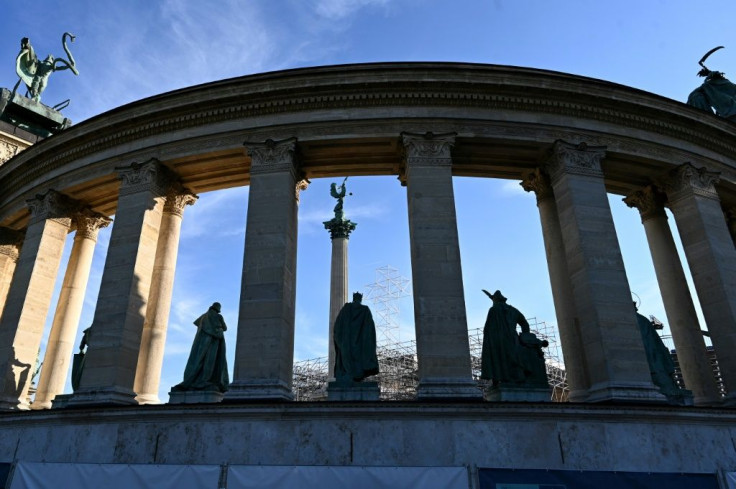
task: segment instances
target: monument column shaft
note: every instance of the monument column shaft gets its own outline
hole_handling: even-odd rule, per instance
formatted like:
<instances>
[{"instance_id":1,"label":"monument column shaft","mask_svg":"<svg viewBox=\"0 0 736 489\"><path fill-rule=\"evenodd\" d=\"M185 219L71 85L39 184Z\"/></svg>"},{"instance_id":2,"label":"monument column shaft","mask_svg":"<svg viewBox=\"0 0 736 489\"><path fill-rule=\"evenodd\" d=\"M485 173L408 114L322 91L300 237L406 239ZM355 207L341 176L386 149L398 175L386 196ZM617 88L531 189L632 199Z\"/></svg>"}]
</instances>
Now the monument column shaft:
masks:
<instances>
[{"instance_id":1,"label":"monument column shaft","mask_svg":"<svg viewBox=\"0 0 736 489\"><path fill-rule=\"evenodd\" d=\"M537 169L527 176L522 185L527 192L533 190L536 194L552 292L564 360L567 383L570 390L568 400L572 402L584 401L588 395L589 383L584 349L580 333L570 279L558 213L551 186L547 176Z\"/></svg>"},{"instance_id":2,"label":"monument column shaft","mask_svg":"<svg viewBox=\"0 0 736 489\"><path fill-rule=\"evenodd\" d=\"M332 379L334 375L335 358L334 331L334 323L341 309L348 301L348 238L344 237L336 237L332 239L330 304L329 321L329 334L328 373L328 378Z\"/></svg>"},{"instance_id":3,"label":"monument column shaft","mask_svg":"<svg viewBox=\"0 0 736 489\"><path fill-rule=\"evenodd\" d=\"M636 319L635 312L604 184L600 161L604 155L604 148L588 148L584 145L575 146L558 140L555 144L547 169L550 175L557 208L575 305L590 383L588 402L613 401L664 401L664 397L653 384Z\"/></svg>"},{"instance_id":4,"label":"monument column shaft","mask_svg":"<svg viewBox=\"0 0 736 489\"><path fill-rule=\"evenodd\" d=\"M454 135L419 135L403 134L403 141L406 151L406 175L415 321L419 373L418 398L479 398L482 394L472 379L468 336L453 187L450 149L454 143Z\"/></svg>"},{"instance_id":5,"label":"monument column shaft","mask_svg":"<svg viewBox=\"0 0 736 489\"><path fill-rule=\"evenodd\" d=\"M28 409L26 396L38 353L66 238L71 225L71 218L61 216L66 212L63 196L52 191L28 202L32 213L9 292L6 305L0 324L0 409Z\"/></svg>"},{"instance_id":6,"label":"monument column shaft","mask_svg":"<svg viewBox=\"0 0 736 489\"><path fill-rule=\"evenodd\" d=\"M0 244L0 319L2 316L10 286L17 263L19 251L16 246L9 244Z\"/></svg>"},{"instance_id":7,"label":"monument column shaft","mask_svg":"<svg viewBox=\"0 0 736 489\"><path fill-rule=\"evenodd\" d=\"M298 202L296 196L296 172L294 155L296 138L283 141L246 144L251 158L251 170L237 339L233 380L225 397L233 399L293 399L292 390L296 280Z\"/></svg>"},{"instance_id":8,"label":"monument column shaft","mask_svg":"<svg viewBox=\"0 0 736 489\"><path fill-rule=\"evenodd\" d=\"M677 226L718 361L723 381L728 392L726 402L730 404L736 403L736 252L724 218L714 184L717 180L717 174L685 164L674 171L667 185L667 195Z\"/></svg>"},{"instance_id":9,"label":"monument column shaft","mask_svg":"<svg viewBox=\"0 0 736 489\"><path fill-rule=\"evenodd\" d=\"M139 404L161 404L158 396L171 304L184 206L193 204L197 199L194 195L181 189L169 191L163 211L152 276L148 305L141 338L141 345L137 364L134 390Z\"/></svg>"},{"instance_id":10,"label":"monument column shaft","mask_svg":"<svg viewBox=\"0 0 736 489\"><path fill-rule=\"evenodd\" d=\"M74 342L81 314L95 248L99 227L108 225L111 219L101 216L79 216L75 218L77 229L62 286L48 341L35 399L32 405L33 409L51 409L53 399L63 392L74 347Z\"/></svg>"},{"instance_id":11,"label":"monument column shaft","mask_svg":"<svg viewBox=\"0 0 736 489\"><path fill-rule=\"evenodd\" d=\"M89 343L79 387L70 400L71 405L100 404L135 404L134 382L143 326L146 313L163 206L163 196L169 180L168 171L154 159L144 163L118 169L121 181L115 221L113 226L94 317L89 336Z\"/></svg>"}]
</instances>

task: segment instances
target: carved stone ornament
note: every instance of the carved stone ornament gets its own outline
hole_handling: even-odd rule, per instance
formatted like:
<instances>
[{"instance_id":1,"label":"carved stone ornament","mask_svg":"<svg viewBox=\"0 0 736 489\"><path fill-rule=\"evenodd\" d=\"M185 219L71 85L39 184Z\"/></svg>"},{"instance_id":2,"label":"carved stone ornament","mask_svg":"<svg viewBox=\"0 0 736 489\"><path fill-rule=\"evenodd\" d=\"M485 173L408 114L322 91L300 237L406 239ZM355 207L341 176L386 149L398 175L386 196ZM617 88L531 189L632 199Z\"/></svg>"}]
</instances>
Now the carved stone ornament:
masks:
<instances>
[{"instance_id":1,"label":"carved stone ornament","mask_svg":"<svg viewBox=\"0 0 736 489\"><path fill-rule=\"evenodd\" d=\"M174 178L170 170L165 167L156 159L151 159L143 163L139 163L135 162L128 166L115 168L121 181L119 195L127 195L145 191L149 191L159 196L163 196Z\"/></svg>"},{"instance_id":2,"label":"carved stone ornament","mask_svg":"<svg viewBox=\"0 0 736 489\"><path fill-rule=\"evenodd\" d=\"M84 239L90 239L96 242L99 230L100 229L106 227L112 222L112 219L104 215L85 208L85 209L77 213L73 216L73 221L76 227L76 237L80 237Z\"/></svg>"},{"instance_id":3,"label":"carved stone ornament","mask_svg":"<svg viewBox=\"0 0 736 489\"><path fill-rule=\"evenodd\" d=\"M705 168L697 168L689 162L687 162L670 172L667 179L665 180L664 185L670 204L673 204L686 197L694 195L718 201L720 200L714 186L719 180L720 173L709 171Z\"/></svg>"},{"instance_id":4,"label":"carved stone ornament","mask_svg":"<svg viewBox=\"0 0 736 489\"><path fill-rule=\"evenodd\" d=\"M401 134L403 144L405 149L406 163L408 167L423 166L452 166L451 150L455 142L456 133L435 134L431 132L421 134L405 132Z\"/></svg>"},{"instance_id":5,"label":"carved stone ornament","mask_svg":"<svg viewBox=\"0 0 736 489\"><path fill-rule=\"evenodd\" d=\"M622 199L627 206L638 209L641 217L642 223L649 219L657 217L662 217L667 218L664 208L666 197L654 187L650 185L640 190L633 192L626 197Z\"/></svg>"},{"instance_id":6,"label":"carved stone ornament","mask_svg":"<svg viewBox=\"0 0 736 489\"><path fill-rule=\"evenodd\" d=\"M329 231L331 239L342 238L348 239L351 232L355 230L357 225L358 224L346 219L341 219L333 218L332 220L324 222L325 229Z\"/></svg>"},{"instance_id":7,"label":"carved stone ornament","mask_svg":"<svg viewBox=\"0 0 736 489\"><path fill-rule=\"evenodd\" d=\"M184 209L187 205L193 205L198 200L198 196L193 193L188 189L182 186L180 183L176 182L171 185L166 195L166 201L162 212L176 215L182 218Z\"/></svg>"},{"instance_id":8,"label":"carved stone ornament","mask_svg":"<svg viewBox=\"0 0 736 489\"><path fill-rule=\"evenodd\" d=\"M71 216L81 208L80 203L73 199L54 190L49 190L44 194L39 194L34 198L26 201L31 213L31 217L29 221L29 225L48 219L53 220L67 226L71 226Z\"/></svg>"},{"instance_id":9,"label":"carved stone ornament","mask_svg":"<svg viewBox=\"0 0 736 489\"><path fill-rule=\"evenodd\" d=\"M601 161L605 156L606 147L600 146L589 146L584 142L576 145L558 139L553 146L545 168L553 181L557 180L562 174L571 174L603 178L603 173L601 167Z\"/></svg>"},{"instance_id":10,"label":"carved stone ornament","mask_svg":"<svg viewBox=\"0 0 736 489\"><path fill-rule=\"evenodd\" d=\"M244 143L248 154L251 158L251 166L250 171L251 175L267 173L290 171L296 175L296 146L297 138L293 137L284 140L276 141L269 139L262 143L248 142Z\"/></svg>"},{"instance_id":11,"label":"carved stone ornament","mask_svg":"<svg viewBox=\"0 0 736 489\"><path fill-rule=\"evenodd\" d=\"M553 197L553 192L549 178L540 168L536 168L525 176L520 184L524 190L528 192L532 191L535 192L538 202Z\"/></svg>"},{"instance_id":12,"label":"carved stone ornament","mask_svg":"<svg viewBox=\"0 0 736 489\"><path fill-rule=\"evenodd\" d=\"M300 198L300 193L308 188L310 181L306 178L302 178L296 183L295 190L295 197L297 202L299 202Z\"/></svg>"},{"instance_id":13,"label":"carved stone ornament","mask_svg":"<svg viewBox=\"0 0 736 489\"><path fill-rule=\"evenodd\" d=\"M0 164L5 162L17 154L20 150L20 146L11 142L0 139Z\"/></svg>"},{"instance_id":14,"label":"carved stone ornament","mask_svg":"<svg viewBox=\"0 0 736 489\"><path fill-rule=\"evenodd\" d=\"M13 261L17 261L22 244L25 236L25 232L13 230L8 228L0 227L0 255L9 256Z\"/></svg>"}]
</instances>

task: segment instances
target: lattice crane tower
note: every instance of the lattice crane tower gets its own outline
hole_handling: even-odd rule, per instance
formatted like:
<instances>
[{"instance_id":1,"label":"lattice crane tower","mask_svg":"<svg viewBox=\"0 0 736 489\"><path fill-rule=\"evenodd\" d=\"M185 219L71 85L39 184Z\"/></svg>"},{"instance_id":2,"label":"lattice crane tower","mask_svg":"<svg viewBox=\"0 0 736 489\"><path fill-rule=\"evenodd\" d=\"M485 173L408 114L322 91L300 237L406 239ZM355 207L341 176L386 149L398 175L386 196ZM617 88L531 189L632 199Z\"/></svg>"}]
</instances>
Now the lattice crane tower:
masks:
<instances>
[{"instance_id":1,"label":"lattice crane tower","mask_svg":"<svg viewBox=\"0 0 736 489\"><path fill-rule=\"evenodd\" d=\"M366 285L367 290L366 301L371 301L374 319L379 335L378 344L394 344L400 342L400 327L399 323L400 299L410 295L409 290L410 280L400 275L397 269L389 265L382 267L376 268L376 279L374 283Z\"/></svg>"}]
</instances>

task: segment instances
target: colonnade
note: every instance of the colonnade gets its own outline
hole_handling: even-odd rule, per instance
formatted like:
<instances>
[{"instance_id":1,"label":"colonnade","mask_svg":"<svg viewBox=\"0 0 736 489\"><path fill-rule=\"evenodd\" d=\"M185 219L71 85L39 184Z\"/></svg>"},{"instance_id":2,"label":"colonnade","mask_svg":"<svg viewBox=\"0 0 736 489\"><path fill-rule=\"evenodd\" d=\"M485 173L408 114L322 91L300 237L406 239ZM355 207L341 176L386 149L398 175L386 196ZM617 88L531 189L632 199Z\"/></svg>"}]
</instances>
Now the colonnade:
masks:
<instances>
[{"instance_id":1,"label":"colonnade","mask_svg":"<svg viewBox=\"0 0 736 489\"><path fill-rule=\"evenodd\" d=\"M521 181L525 190L536 192L556 313L572 401L656 402L665 400L651 380L600 166L607 148L556 141L547 159ZM155 159L115 169L120 180L118 202L80 385L67 402L72 405L114 405L156 403L183 211L197 199L170 170ZM640 211L685 382L699 406L720 402L693 305L663 207L673 212L728 393L727 404L736 400L736 252L732 216L725 217L715 187L719 175L685 162L652 184L627 196L625 202ZM64 389L98 230L111 220L54 190L27 201L31 216L24 234L0 228L0 409L26 409L31 370L39 347L67 232L77 230L52 326L33 408L48 408ZM245 143L251 160L250 185L233 381L225 400L291 400L295 320L298 192L305 187L295 137L287 140ZM417 397L421 399L469 399L481 397L472 379L452 177L452 151L455 134L400 134L405 156L401 178L406 181L419 375Z\"/></svg>"}]
</instances>

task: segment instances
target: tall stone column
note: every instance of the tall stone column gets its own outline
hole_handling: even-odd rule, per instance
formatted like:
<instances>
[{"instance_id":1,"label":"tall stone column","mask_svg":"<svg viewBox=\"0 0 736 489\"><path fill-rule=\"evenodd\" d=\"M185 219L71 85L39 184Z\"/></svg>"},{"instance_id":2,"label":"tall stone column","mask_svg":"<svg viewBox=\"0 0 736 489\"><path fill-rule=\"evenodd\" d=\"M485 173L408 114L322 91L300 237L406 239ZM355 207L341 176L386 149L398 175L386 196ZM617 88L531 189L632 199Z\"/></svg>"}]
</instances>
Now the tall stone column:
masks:
<instances>
[{"instance_id":1,"label":"tall stone column","mask_svg":"<svg viewBox=\"0 0 736 489\"><path fill-rule=\"evenodd\" d=\"M297 185L296 137L276 142L269 140L264 143L245 143L251 159L250 184L236 350L233 381L225 399L293 399L292 389L296 280L298 202L296 193Z\"/></svg>"},{"instance_id":2,"label":"tall stone column","mask_svg":"<svg viewBox=\"0 0 736 489\"><path fill-rule=\"evenodd\" d=\"M23 241L24 233L12 230L8 228L0 228L0 317L1 319L14 272L17 264L21 245Z\"/></svg>"},{"instance_id":3,"label":"tall stone column","mask_svg":"<svg viewBox=\"0 0 736 489\"><path fill-rule=\"evenodd\" d=\"M650 185L643 189L635 192L623 199L626 204L639 210L646 235L667 317L677 352L677 356L686 388L692 391L694 405L712 405L721 401L711 366L707 357L705 345L682 265L668 224L664 206L665 197Z\"/></svg>"},{"instance_id":4,"label":"tall stone column","mask_svg":"<svg viewBox=\"0 0 736 489\"><path fill-rule=\"evenodd\" d=\"M736 206L731 208L724 211L728 225L728 227L730 234L735 246L736 246Z\"/></svg>"},{"instance_id":5,"label":"tall stone column","mask_svg":"<svg viewBox=\"0 0 736 489\"><path fill-rule=\"evenodd\" d=\"M708 171L704 168L697 168L689 163L685 163L672 172L665 184L669 204L675 219L699 299L719 364L722 377L728 393L726 400L727 404L736 404L736 252L720 204L720 200L714 186L718 179L718 173Z\"/></svg>"},{"instance_id":6,"label":"tall stone column","mask_svg":"<svg viewBox=\"0 0 736 489\"><path fill-rule=\"evenodd\" d=\"M169 188L164 206L156 252L147 310L142 333L141 346L138 359L134 387L138 404L161 404L158 394L172 296L182 219L184 208L195 203L198 197L177 183Z\"/></svg>"},{"instance_id":7,"label":"tall stone column","mask_svg":"<svg viewBox=\"0 0 736 489\"><path fill-rule=\"evenodd\" d=\"M28 409L27 393L38 352L66 238L71 226L71 215L76 205L72 200L57 192L51 190L28 201L31 216L8 295L5 309L0 324L0 409Z\"/></svg>"},{"instance_id":8,"label":"tall stone column","mask_svg":"<svg viewBox=\"0 0 736 489\"><path fill-rule=\"evenodd\" d=\"M605 154L605 148L571 144L561 141L556 141L546 168L551 180L559 217L570 279L590 383L588 402L620 401L625 402L650 401L665 401L664 397L652 383L639 329L604 183L604 177L600 163Z\"/></svg>"},{"instance_id":9,"label":"tall stone column","mask_svg":"<svg viewBox=\"0 0 736 489\"><path fill-rule=\"evenodd\" d=\"M584 401L588 395L589 381L584 349L574 301L558 213L551 184L548 176L538 168L528 174L521 184L525 191L535 191L539 211L552 292L565 366L566 378L570 391L567 399L572 402Z\"/></svg>"},{"instance_id":10,"label":"tall stone column","mask_svg":"<svg viewBox=\"0 0 736 489\"><path fill-rule=\"evenodd\" d=\"M78 389L69 401L69 405L107 405L136 404L135 393L133 389L144 321L146 314L164 201L164 196L170 180L170 172L155 159L141 164L137 163L116 169L121 180L117 208L101 282L96 309L90 332L84 368Z\"/></svg>"},{"instance_id":11,"label":"tall stone column","mask_svg":"<svg viewBox=\"0 0 736 489\"><path fill-rule=\"evenodd\" d=\"M69 369L70 361L73 354L75 338L80 318L99 229L108 225L112 221L107 217L89 210L75 213L72 220L76 228L76 232L70 256L59 297L48 341L35 399L31 407L35 409L51 409L53 399L63 392Z\"/></svg>"},{"instance_id":12,"label":"tall stone column","mask_svg":"<svg viewBox=\"0 0 736 489\"><path fill-rule=\"evenodd\" d=\"M330 287L330 296L328 350L328 378L333 380L335 363L334 328L334 323L340 311L348 300L348 240L350 234L358 225L336 214L332 220L323 223L325 227L330 233L332 245Z\"/></svg>"},{"instance_id":13,"label":"tall stone column","mask_svg":"<svg viewBox=\"0 0 736 489\"><path fill-rule=\"evenodd\" d=\"M416 337L419 372L418 398L481 398L482 394L472 379L466 315L452 178L451 150L455 140L455 134L436 135L429 133L423 135L403 133L402 140L406 153L406 175Z\"/></svg>"}]
</instances>

